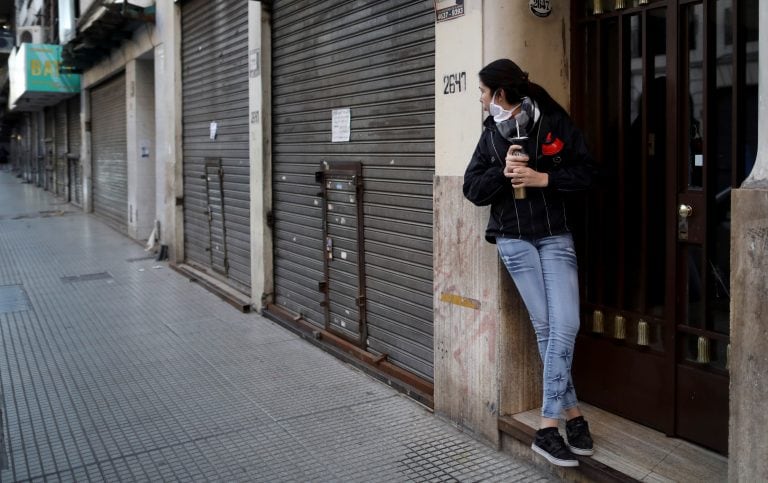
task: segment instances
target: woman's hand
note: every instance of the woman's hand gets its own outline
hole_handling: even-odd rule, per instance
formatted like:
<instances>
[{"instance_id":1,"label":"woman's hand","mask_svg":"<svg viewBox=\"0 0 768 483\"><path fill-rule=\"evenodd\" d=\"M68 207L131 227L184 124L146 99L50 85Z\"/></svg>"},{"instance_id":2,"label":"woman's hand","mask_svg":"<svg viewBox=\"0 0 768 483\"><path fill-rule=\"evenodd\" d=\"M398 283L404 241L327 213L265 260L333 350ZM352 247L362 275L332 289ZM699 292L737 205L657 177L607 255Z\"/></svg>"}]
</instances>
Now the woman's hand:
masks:
<instances>
[{"instance_id":1,"label":"woman's hand","mask_svg":"<svg viewBox=\"0 0 768 483\"><path fill-rule=\"evenodd\" d=\"M506 155L505 160L507 168L522 167L527 166L530 157L526 154L519 151L523 150L522 146L514 144L510 146Z\"/></svg>"},{"instance_id":2,"label":"woman's hand","mask_svg":"<svg viewBox=\"0 0 768 483\"><path fill-rule=\"evenodd\" d=\"M507 178L510 178L511 183L514 188L527 187L535 187L542 188L548 186L549 174L540 172L526 166L505 167L504 174Z\"/></svg>"},{"instance_id":3,"label":"woman's hand","mask_svg":"<svg viewBox=\"0 0 768 483\"><path fill-rule=\"evenodd\" d=\"M548 184L548 174L539 172L528 167L529 155L521 153L512 154L522 149L521 145L511 145L508 151L505 160L506 163L504 171L504 175L509 178L514 188L527 187L546 187Z\"/></svg>"}]
</instances>

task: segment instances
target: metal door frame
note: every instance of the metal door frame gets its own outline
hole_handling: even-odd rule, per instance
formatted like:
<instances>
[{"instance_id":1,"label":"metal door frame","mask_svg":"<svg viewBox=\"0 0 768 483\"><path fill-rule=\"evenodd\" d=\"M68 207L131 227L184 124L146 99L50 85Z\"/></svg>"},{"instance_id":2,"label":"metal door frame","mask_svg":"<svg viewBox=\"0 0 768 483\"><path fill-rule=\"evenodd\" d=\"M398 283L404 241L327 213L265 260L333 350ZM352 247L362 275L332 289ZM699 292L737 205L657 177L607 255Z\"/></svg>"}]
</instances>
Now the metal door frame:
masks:
<instances>
[{"instance_id":1,"label":"metal door frame","mask_svg":"<svg viewBox=\"0 0 768 483\"><path fill-rule=\"evenodd\" d=\"M365 266L364 225L362 163L358 162L322 162L321 170L316 173L316 180L321 184L322 190L320 195L324 203L322 211L322 239L325 243L324 250L324 279L319 285L319 289L323 294L324 299L321 303L324 309L325 319L325 329L365 349L367 345L368 334L366 313ZM343 177L348 177L355 186L355 200L357 212L356 228L357 272L357 289L356 306L358 313L358 319L359 335L357 339L353 338L332 326L331 322L330 299L330 261L333 256L333 245L328 243L331 238L329 233L328 212L328 198L329 180L332 176Z\"/></svg>"},{"instance_id":2,"label":"metal door frame","mask_svg":"<svg viewBox=\"0 0 768 483\"><path fill-rule=\"evenodd\" d=\"M222 165L221 158L204 158L205 174L200 177L205 178L206 186L206 195L209 244L210 268L216 272L227 277L229 272L229 266L227 242L227 236L224 191L224 171ZM219 195L221 216L223 257L223 270L218 269L217 265L214 261L213 236L213 214L211 210L211 189L217 189ZM215 174L218 178L218 182L211 186L209 174L209 170L214 170Z\"/></svg>"}]
</instances>

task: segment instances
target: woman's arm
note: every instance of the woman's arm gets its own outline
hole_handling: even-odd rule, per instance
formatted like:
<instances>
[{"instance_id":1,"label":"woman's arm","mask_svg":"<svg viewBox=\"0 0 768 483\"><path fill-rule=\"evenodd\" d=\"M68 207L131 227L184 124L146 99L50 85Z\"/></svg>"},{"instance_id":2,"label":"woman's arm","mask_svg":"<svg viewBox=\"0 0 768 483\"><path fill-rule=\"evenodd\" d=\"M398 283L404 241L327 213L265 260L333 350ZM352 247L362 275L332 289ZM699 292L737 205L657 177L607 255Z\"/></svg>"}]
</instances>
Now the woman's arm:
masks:
<instances>
[{"instance_id":1,"label":"woman's arm","mask_svg":"<svg viewBox=\"0 0 768 483\"><path fill-rule=\"evenodd\" d=\"M559 123L565 142L564 156L560 164L552 168L549 172L548 186L553 189L564 191L574 191L587 189L593 185L597 178L597 170L593 158L588 150L582 133L566 118Z\"/></svg>"},{"instance_id":2,"label":"woman's arm","mask_svg":"<svg viewBox=\"0 0 768 483\"><path fill-rule=\"evenodd\" d=\"M477 206L483 206L491 204L497 197L507 193L505 190L511 190L511 186L509 180L504 174L505 165L503 160L497 160L494 162L480 149L482 142L482 137L476 148L469 165L465 171L463 188L463 192L466 198Z\"/></svg>"}]
</instances>

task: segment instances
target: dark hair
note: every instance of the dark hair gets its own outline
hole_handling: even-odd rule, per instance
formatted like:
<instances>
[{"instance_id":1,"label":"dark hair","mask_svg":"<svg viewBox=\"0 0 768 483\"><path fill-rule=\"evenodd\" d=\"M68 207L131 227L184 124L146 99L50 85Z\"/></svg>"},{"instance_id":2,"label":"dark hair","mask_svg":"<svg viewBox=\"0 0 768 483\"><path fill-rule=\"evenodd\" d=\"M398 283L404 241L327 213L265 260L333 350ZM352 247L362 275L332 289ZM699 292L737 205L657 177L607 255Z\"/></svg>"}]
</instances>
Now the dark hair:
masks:
<instances>
[{"instance_id":1,"label":"dark hair","mask_svg":"<svg viewBox=\"0 0 768 483\"><path fill-rule=\"evenodd\" d=\"M528 73L523 71L516 63L509 59L499 59L488 64L480 70L479 77L483 84L490 88L492 93L500 89L504 91L507 101L511 103L518 103L526 96L536 101L541 111L546 113L555 111L559 111L567 116L568 114L560 104L555 101L545 89L539 85L529 81Z\"/></svg>"}]
</instances>

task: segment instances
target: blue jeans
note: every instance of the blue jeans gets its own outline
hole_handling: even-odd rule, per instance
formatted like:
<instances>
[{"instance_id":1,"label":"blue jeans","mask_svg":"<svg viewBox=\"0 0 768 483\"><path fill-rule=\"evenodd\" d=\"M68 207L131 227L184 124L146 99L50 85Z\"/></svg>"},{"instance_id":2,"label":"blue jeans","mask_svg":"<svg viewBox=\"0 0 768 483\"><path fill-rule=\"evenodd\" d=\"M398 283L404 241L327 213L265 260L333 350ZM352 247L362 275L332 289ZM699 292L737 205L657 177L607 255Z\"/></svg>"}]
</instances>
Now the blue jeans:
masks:
<instances>
[{"instance_id":1,"label":"blue jeans","mask_svg":"<svg viewBox=\"0 0 768 483\"><path fill-rule=\"evenodd\" d=\"M577 262L572 236L567 234L528 240L497 237L496 242L500 256L515 283L528 311L536 335L543 366L543 398L541 415L546 418L558 419L563 411L574 407L578 404L571 376L571 369L575 340L580 325Z\"/></svg>"}]
</instances>

